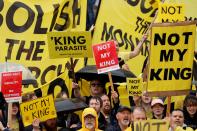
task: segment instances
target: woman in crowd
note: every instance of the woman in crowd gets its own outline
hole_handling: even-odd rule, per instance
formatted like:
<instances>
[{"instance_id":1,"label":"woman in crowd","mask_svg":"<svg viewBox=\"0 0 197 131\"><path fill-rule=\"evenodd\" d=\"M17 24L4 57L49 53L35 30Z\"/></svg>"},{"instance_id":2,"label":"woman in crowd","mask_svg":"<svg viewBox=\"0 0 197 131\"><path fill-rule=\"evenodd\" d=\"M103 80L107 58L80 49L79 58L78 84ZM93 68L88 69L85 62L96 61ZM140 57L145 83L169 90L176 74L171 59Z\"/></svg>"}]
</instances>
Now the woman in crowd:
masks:
<instances>
[{"instance_id":1,"label":"woman in crowd","mask_svg":"<svg viewBox=\"0 0 197 131\"><path fill-rule=\"evenodd\" d=\"M144 91L141 98L141 106L145 109L146 113L146 115L148 118L152 118L153 116L152 117L152 112L151 105L152 97L148 96Z\"/></svg>"},{"instance_id":2,"label":"woman in crowd","mask_svg":"<svg viewBox=\"0 0 197 131\"><path fill-rule=\"evenodd\" d=\"M190 95L186 96L186 97L184 101L184 105L183 109L184 113L184 119L185 117L184 122L187 126L188 126L194 129L194 130L197 129L197 97Z\"/></svg>"}]
</instances>

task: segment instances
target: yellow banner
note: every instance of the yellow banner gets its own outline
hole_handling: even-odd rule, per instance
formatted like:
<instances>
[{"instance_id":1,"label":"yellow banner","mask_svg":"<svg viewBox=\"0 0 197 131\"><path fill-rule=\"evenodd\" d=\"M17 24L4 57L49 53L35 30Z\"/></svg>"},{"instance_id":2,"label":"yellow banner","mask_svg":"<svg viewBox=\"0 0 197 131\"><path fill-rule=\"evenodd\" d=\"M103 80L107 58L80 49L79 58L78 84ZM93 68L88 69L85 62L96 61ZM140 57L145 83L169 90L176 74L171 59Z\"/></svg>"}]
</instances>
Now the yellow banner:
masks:
<instances>
[{"instance_id":1,"label":"yellow banner","mask_svg":"<svg viewBox=\"0 0 197 131\"><path fill-rule=\"evenodd\" d=\"M49 58L60 58L73 57L77 57L81 58L86 57L92 57L91 40L91 32L86 31L68 31L64 32L49 32L47 36L48 38Z\"/></svg>"},{"instance_id":2,"label":"yellow banner","mask_svg":"<svg viewBox=\"0 0 197 131\"><path fill-rule=\"evenodd\" d=\"M47 83L58 76L61 73L65 71L66 64L69 59L49 59L48 50L47 36L47 32L54 31L70 30L71 26L73 30L78 30L85 31L86 17L86 12L87 0L75 0L73 3L73 0L38 0L28 1L8 0L4 0L0 2L1 7L0 12L0 32L1 36L0 51L1 53L0 62L5 62L5 57L7 57L9 62L14 62L22 64L29 68L37 80L38 84L37 88ZM80 62L83 64L83 61Z\"/></svg>"},{"instance_id":3,"label":"yellow banner","mask_svg":"<svg viewBox=\"0 0 197 131\"><path fill-rule=\"evenodd\" d=\"M71 87L72 82L68 77L68 72L65 72L63 73L57 77L47 83L43 85L39 88L35 88L31 87L25 88L24 86L23 90L23 94L30 92L34 92L38 95L36 96L42 97L52 94L56 99L57 94L59 94L61 92L66 92L69 97L71 95L72 87L71 89L72 85Z\"/></svg>"},{"instance_id":4,"label":"yellow banner","mask_svg":"<svg viewBox=\"0 0 197 131\"><path fill-rule=\"evenodd\" d=\"M152 28L151 39L152 37L151 43L150 54L149 61L150 59L148 78L148 82L147 84L149 93L150 92L156 92L169 91L169 92L181 90L189 90L191 86L192 74L192 67L193 63L194 51L196 27L195 22L179 22L181 23L167 24L154 24Z\"/></svg>"},{"instance_id":5,"label":"yellow banner","mask_svg":"<svg viewBox=\"0 0 197 131\"><path fill-rule=\"evenodd\" d=\"M118 41L121 53L122 52L129 52L134 50L138 43L141 39L143 34L147 31L150 24L153 18L153 14L154 14L156 9L155 6L158 2L150 0L143 1L137 0L139 1L121 0L102 0L100 6L99 11L96 22L93 37L93 44L106 42L112 39L114 39ZM128 61L131 71L135 73L136 74L140 74L141 72L141 68L146 55L148 54L148 50L147 49L146 44L150 42L146 41L141 51L141 55L138 56L134 59ZM137 66L132 66L135 65Z\"/></svg>"},{"instance_id":6,"label":"yellow banner","mask_svg":"<svg viewBox=\"0 0 197 131\"><path fill-rule=\"evenodd\" d=\"M169 127L169 122L164 120L155 120L151 119L153 120L140 121L134 122L134 131L168 131Z\"/></svg>"},{"instance_id":7,"label":"yellow banner","mask_svg":"<svg viewBox=\"0 0 197 131\"><path fill-rule=\"evenodd\" d=\"M197 10L196 5L197 5L197 1L195 0L165 0L165 3L174 3L172 4L177 3L177 4L181 3L179 4L183 3L185 6L185 19L186 21L191 20L196 20L197 18L197 12L196 14ZM197 52L197 40L196 41L195 44L195 49ZM197 39L197 33L196 32L196 40ZM195 30L197 31L197 29Z\"/></svg>"},{"instance_id":8,"label":"yellow banner","mask_svg":"<svg viewBox=\"0 0 197 131\"><path fill-rule=\"evenodd\" d=\"M23 122L24 126L27 126L32 124L33 120L37 119L37 118L41 120L39 121L43 121L42 122L52 118L56 118L57 117L56 112L56 110L54 104L53 96L51 95L48 96L34 100L27 102L25 102L20 104L20 109Z\"/></svg>"},{"instance_id":9,"label":"yellow banner","mask_svg":"<svg viewBox=\"0 0 197 131\"><path fill-rule=\"evenodd\" d=\"M127 88L129 96L133 96L136 95L141 96L143 91L143 87L142 78L127 78Z\"/></svg>"},{"instance_id":10,"label":"yellow banner","mask_svg":"<svg viewBox=\"0 0 197 131\"><path fill-rule=\"evenodd\" d=\"M160 22L173 22L184 21L185 19L185 8L184 4L173 4L165 3L161 3L159 4L158 13L157 20L155 21Z\"/></svg>"}]
</instances>

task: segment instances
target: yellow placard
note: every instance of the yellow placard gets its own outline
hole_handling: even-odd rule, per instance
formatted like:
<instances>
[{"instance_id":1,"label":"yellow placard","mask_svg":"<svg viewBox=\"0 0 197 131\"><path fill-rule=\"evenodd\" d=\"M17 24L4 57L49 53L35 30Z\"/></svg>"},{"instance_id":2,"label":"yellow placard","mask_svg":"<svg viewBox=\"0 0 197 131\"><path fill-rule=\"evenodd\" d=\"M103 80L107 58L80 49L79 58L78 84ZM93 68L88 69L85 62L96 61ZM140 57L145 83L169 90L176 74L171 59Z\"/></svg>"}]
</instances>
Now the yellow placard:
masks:
<instances>
[{"instance_id":1,"label":"yellow placard","mask_svg":"<svg viewBox=\"0 0 197 131\"><path fill-rule=\"evenodd\" d=\"M23 122L24 126L27 126L32 124L33 120L38 118L39 119L41 120L39 121L45 121L52 118L56 118L57 117L56 112L56 110L54 104L53 96L51 95L44 97L27 102L26 102L20 104L20 109Z\"/></svg>"},{"instance_id":2,"label":"yellow placard","mask_svg":"<svg viewBox=\"0 0 197 131\"><path fill-rule=\"evenodd\" d=\"M91 42L91 32L85 31L68 31L64 32L48 32L47 38L48 36L48 41L49 57L52 58L60 58L73 57L77 57L81 58L86 57L92 57Z\"/></svg>"},{"instance_id":3,"label":"yellow placard","mask_svg":"<svg viewBox=\"0 0 197 131\"><path fill-rule=\"evenodd\" d=\"M186 129L182 128L184 127L177 126L179 127L176 127L175 131L195 131L190 127L186 127ZM196 131L197 131L197 129L195 130Z\"/></svg>"},{"instance_id":4,"label":"yellow placard","mask_svg":"<svg viewBox=\"0 0 197 131\"><path fill-rule=\"evenodd\" d=\"M192 67L193 63L194 51L196 27L195 22L178 22L180 23L168 24L154 24L152 28L151 39L151 46L149 59L150 61L148 75L148 81L147 85L148 89L148 92L156 92L169 91L169 92L181 90L189 90L191 85L192 75Z\"/></svg>"},{"instance_id":5,"label":"yellow placard","mask_svg":"<svg viewBox=\"0 0 197 131\"><path fill-rule=\"evenodd\" d=\"M168 131L169 127L169 122L164 120L157 120L149 119L151 120L139 121L134 122L134 131Z\"/></svg>"},{"instance_id":6,"label":"yellow placard","mask_svg":"<svg viewBox=\"0 0 197 131\"><path fill-rule=\"evenodd\" d=\"M134 50L138 43L141 39L143 34L148 30L149 26L152 21L154 17L153 15L156 9L157 2L156 1L148 0L142 1L140 0L133 2L126 0L102 0L100 4L99 12L97 18L94 31L93 38L93 44L106 42L107 41L114 39L119 43L120 54L120 52L127 52L127 53ZM150 41L146 41L141 51L140 55L135 58L128 61L127 62L131 71L138 75L141 73L141 69L145 58L148 54L148 50L146 45ZM89 61L90 64L94 63L93 59L92 61ZM137 66L132 66L135 65Z\"/></svg>"},{"instance_id":7,"label":"yellow placard","mask_svg":"<svg viewBox=\"0 0 197 131\"><path fill-rule=\"evenodd\" d=\"M127 78L127 88L129 96L133 96L136 95L141 96L143 91L143 87L142 78Z\"/></svg>"},{"instance_id":8,"label":"yellow placard","mask_svg":"<svg viewBox=\"0 0 197 131\"><path fill-rule=\"evenodd\" d=\"M185 21L192 20L196 20L197 18L197 12L196 14L197 10L196 5L197 5L197 1L195 0L165 0L165 3L169 3L176 4L183 3L185 6ZM195 51L197 51L197 41L196 39L195 45ZM197 32L196 34L196 38L197 38Z\"/></svg>"},{"instance_id":9,"label":"yellow placard","mask_svg":"<svg viewBox=\"0 0 197 131\"><path fill-rule=\"evenodd\" d=\"M185 8L184 4L177 4L173 3L175 4L165 3L161 3L159 4L158 13L157 20L155 21L160 22L173 22L184 21L185 19Z\"/></svg>"}]
</instances>

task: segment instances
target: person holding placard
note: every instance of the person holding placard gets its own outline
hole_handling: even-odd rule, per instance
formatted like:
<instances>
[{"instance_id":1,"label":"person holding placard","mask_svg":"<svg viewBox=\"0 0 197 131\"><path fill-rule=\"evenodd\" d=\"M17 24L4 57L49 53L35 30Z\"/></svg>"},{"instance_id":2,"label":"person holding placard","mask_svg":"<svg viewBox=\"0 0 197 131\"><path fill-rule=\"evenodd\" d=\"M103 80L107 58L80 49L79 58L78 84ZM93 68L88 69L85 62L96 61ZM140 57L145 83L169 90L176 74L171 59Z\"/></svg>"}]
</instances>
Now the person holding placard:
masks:
<instances>
[{"instance_id":1,"label":"person holding placard","mask_svg":"<svg viewBox=\"0 0 197 131\"><path fill-rule=\"evenodd\" d=\"M113 124L112 125L116 123L116 119L115 116L119 107L119 103L117 103L115 102L118 97L118 94L114 91L113 90L112 96L113 102L114 100L114 104L113 108L112 108L109 97L107 96L109 95L103 94L101 97L103 104L101 111L104 116L107 123L107 125Z\"/></svg>"},{"instance_id":2,"label":"person holding placard","mask_svg":"<svg viewBox=\"0 0 197 131\"><path fill-rule=\"evenodd\" d=\"M105 83L100 80L99 81L99 77L98 79L94 79L90 81L90 96L81 96L80 90L78 85L77 83L73 83L72 88L74 91L74 97L78 98L84 101L85 102L87 103L85 104L89 104L89 100L90 100L92 96L99 96L103 94L105 94L106 90L105 87Z\"/></svg>"},{"instance_id":3,"label":"person holding placard","mask_svg":"<svg viewBox=\"0 0 197 131\"><path fill-rule=\"evenodd\" d=\"M133 51L130 52L125 54L126 53L121 54L120 52L119 55L119 56L123 58L123 59L127 61L128 60L133 58L139 55L143 45L144 41L147 39L148 35L149 34L144 34L141 41L139 41L139 42L136 47L135 47Z\"/></svg>"},{"instance_id":4,"label":"person holding placard","mask_svg":"<svg viewBox=\"0 0 197 131\"><path fill-rule=\"evenodd\" d=\"M117 111L116 117L117 121L117 123L113 125L108 126L105 131L122 131L126 130L131 122L131 109L129 107L125 106L120 106L118 110Z\"/></svg>"}]
</instances>

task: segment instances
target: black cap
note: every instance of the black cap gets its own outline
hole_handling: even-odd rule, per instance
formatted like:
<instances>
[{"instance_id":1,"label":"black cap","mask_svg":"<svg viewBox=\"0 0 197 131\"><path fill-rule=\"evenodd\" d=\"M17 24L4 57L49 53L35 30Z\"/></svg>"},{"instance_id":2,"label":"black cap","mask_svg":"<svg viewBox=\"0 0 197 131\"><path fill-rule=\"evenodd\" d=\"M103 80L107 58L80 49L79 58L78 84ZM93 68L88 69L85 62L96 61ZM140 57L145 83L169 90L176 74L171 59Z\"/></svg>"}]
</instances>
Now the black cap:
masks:
<instances>
[{"instance_id":1,"label":"black cap","mask_svg":"<svg viewBox=\"0 0 197 131\"><path fill-rule=\"evenodd\" d=\"M131 112L131 108L130 108L126 106L120 106L117 111L117 112L121 112L126 110L130 112Z\"/></svg>"}]
</instances>

